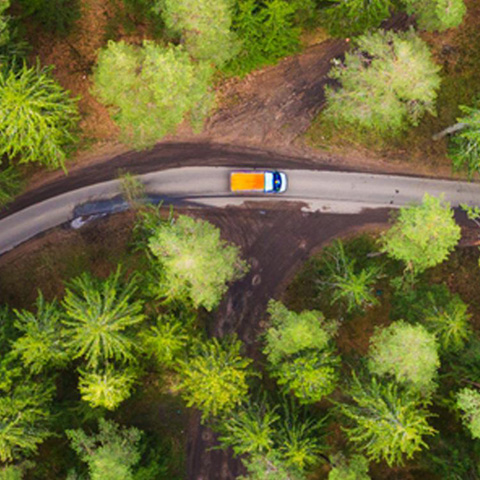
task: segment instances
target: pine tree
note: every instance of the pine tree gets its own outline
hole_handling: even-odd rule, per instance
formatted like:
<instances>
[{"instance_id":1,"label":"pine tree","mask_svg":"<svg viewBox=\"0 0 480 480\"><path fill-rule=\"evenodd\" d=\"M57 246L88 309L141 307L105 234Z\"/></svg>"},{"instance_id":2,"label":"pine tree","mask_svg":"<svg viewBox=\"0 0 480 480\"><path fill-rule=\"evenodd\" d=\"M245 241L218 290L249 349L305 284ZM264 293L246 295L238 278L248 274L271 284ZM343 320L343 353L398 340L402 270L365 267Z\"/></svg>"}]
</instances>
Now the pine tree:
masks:
<instances>
[{"instance_id":1,"label":"pine tree","mask_svg":"<svg viewBox=\"0 0 480 480\"><path fill-rule=\"evenodd\" d=\"M244 401L248 391L247 379L253 374L249 368L251 360L241 355L242 343L235 339L220 341L214 338L207 341L197 342L194 346L191 356L179 365L179 373L180 377L178 387L188 406L193 406L201 410L204 418L211 416L223 416L228 414Z\"/></svg>"},{"instance_id":2,"label":"pine tree","mask_svg":"<svg viewBox=\"0 0 480 480\"><path fill-rule=\"evenodd\" d=\"M70 357L65 347L65 338L63 328L61 324L61 313L58 305L55 301L51 302L46 302L40 291L36 303L36 313L24 310L21 311L15 310L16 319L14 325L22 334L19 338L14 341L12 347L13 351L21 357L25 367L29 368L33 373L39 373L44 370L53 367L64 367Z\"/></svg>"},{"instance_id":3,"label":"pine tree","mask_svg":"<svg viewBox=\"0 0 480 480\"><path fill-rule=\"evenodd\" d=\"M65 310L66 318L63 322L66 328L67 344L75 358L85 357L88 367L95 368L102 366L109 360L115 360L121 362L129 362L134 360L134 351L135 345L131 333L131 328L145 320L142 311L143 305L141 301L133 299L136 289L134 277L127 282L122 282L120 278L121 272L120 267L116 272L103 281L89 274L85 273L71 281L67 287L63 303Z\"/></svg>"},{"instance_id":4,"label":"pine tree","mask_svg":"<svg viewBox=\"0 0 480 480\"><path fill-rule=\"evenodd\" d=\"M50 68L41 68L37 66L30 68L25 63L20 69L8 68L0 69L0 155L6 155L9 160L15 160L21 163L39 163L51 168L65 167L65 161L67 157L67 147L75 142L74 131L77 127L79 116L77 105L77 100L70 97L69 92L64 90L52 77Z\"/></svg>"},{"instance_id":5,"label":"pine tree","mask_svg":"<svg viewBox=\"0 0 480 480\"><path fill-rule=\"evenodd\" d=\"M348 392L352 402L338 404L339 411L347 418L348 424L344 429L349 440L362 450L370 460L378 461L385 460L389 466L400 464L404 462L405 457L409 459L418 451L427 446L423 438L427 435L432 435L436 432L427 422L430 415L426 409L429 401L408 390L402 389L392 383L382 384L373 377L370 382L359 380L355 375Z\"/></svg>"}]
</instances>

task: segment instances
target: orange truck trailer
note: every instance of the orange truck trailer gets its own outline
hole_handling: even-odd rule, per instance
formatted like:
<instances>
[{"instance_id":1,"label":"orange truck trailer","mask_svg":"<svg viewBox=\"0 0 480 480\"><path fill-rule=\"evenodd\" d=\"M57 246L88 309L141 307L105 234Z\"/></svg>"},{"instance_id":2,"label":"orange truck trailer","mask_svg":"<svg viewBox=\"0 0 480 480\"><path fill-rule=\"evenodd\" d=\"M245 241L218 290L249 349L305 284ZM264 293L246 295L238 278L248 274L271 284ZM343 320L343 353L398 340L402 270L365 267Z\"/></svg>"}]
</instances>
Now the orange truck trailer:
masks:
<instances>
[{"instance_id":1,"label":"orange truck trailer","mask_svg":"<svg viewBox=\"0 0 480 480\"><path fill-rule=\"evenodd\" d=\"M233 171L230 175L230 190L235 193L250 192L277 193L285 192L287 187L287 178L285 173L276 171Z\"/></svg>"}]
</instances>

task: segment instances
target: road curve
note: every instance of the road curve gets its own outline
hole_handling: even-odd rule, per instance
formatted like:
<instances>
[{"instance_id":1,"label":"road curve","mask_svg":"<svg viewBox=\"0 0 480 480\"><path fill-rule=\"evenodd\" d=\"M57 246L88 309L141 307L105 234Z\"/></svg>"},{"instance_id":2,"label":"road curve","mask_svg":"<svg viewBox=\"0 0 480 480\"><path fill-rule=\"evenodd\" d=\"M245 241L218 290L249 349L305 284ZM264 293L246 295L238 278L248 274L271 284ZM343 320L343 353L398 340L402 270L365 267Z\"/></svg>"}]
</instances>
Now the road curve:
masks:
<instances>
[{"instance_id":1,"label":"road curve","mask_svg":"<svg viewBox=\"0 0 480 480\"><path fill-rule=\"evenodd\" d=\"M247 201L274 201L278 209L278 202L302 202L305 210L335 213L356 213L366 208L393 208L414 202L420 202L424 194L441 195L455 207L462 203L480 206L480 184L464 182L402 176L318 170L285 170L289 180L288 191L280 195L251 194L245 195L233 195L229 190L229 174L232 169L228 167L185 167L165 170L139 175L139 179L145 184L147 193L157 196L168 202L187 202L192 205L222 207L241 204ZM74 219L78 214L78 206L87 203L112 198L120 194L120 184L118 180L110 180L71 191L46 200L16 212L0 220L0 255L40 233Z\"/></svg>"}]
</instances>

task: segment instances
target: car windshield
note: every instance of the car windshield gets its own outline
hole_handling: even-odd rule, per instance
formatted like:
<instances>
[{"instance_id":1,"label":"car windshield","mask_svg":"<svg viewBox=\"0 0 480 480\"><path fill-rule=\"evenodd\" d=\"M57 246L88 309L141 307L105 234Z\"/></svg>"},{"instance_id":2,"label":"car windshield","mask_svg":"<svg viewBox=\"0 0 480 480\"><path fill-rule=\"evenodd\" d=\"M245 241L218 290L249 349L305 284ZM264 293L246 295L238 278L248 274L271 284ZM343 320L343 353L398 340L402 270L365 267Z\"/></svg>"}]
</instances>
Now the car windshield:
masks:
<instances>
[{"instance_id":1,"label":"car windshield","mask_svg":"<svg viewBox=\"0 0 480 480\"><path fill-rule=\"evenodd\" d=\"M274 182L273 180L274 185L273 188L275 192L278 192L281 188L281 177L279 172L273 172L273 176Z\"/></svg>"}]
</instances>

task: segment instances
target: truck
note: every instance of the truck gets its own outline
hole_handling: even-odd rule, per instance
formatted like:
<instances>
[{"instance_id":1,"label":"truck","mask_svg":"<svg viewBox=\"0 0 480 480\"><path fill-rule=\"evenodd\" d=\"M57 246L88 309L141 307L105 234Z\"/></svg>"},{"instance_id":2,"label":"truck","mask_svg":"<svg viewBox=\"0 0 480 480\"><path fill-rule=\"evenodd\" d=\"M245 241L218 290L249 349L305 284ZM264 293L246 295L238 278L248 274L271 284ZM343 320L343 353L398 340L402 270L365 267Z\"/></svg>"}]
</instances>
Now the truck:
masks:
<instances>
[{"instance_id":1,"label":"truck","mask_svg":"<svg viewBox=\"0 0 480 480\"><path fill-rule=\"evenodd\" d=\"M252 192L275 193L282 193L286 191L287 187L287 177L285 173L277 171L272 171L268 170L264 171L253 170L249 171L241 170L243 171L233 171L230 175L230 190L235 193Z\"/></svg>"}]
</instances>

